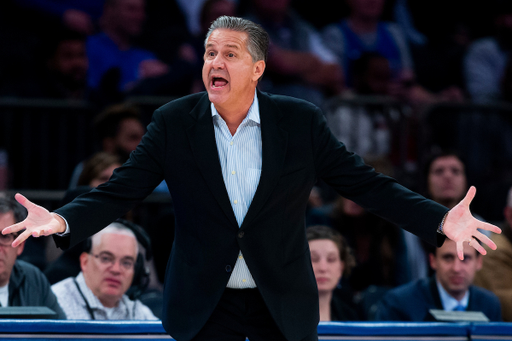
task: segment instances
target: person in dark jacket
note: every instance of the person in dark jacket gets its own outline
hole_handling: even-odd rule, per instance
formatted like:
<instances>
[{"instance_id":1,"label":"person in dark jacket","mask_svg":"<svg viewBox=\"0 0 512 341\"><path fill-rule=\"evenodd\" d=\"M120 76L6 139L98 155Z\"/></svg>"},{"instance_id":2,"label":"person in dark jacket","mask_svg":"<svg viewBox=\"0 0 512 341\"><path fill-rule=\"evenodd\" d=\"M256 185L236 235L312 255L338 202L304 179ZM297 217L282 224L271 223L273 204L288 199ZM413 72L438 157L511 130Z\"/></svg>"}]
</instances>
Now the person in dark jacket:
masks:
<instances>
[{"instance_id":1,"label":"person in dark jacket","mask_svg":"<svg viewBox=\"0 0 512 341\"><path fill-rule=\"evenodd\" d=\"M15 249L11 245L17 234L12 235L0 235L0 304L2 307L13 306L46 306L56 313L58 319L66 319L66 315L59 305L57 299L51 290L49 282L41 271L35 266L23 261L16 259L23 251L24 243ZM12 199L0 198L0 229L23 220L27 214L25 208Z\"/></svg>"},{"instance_id":2,"label":"person in dark jacket","mask_svg":"<svg viewBox=\"0 0 512 341\"><path fill-rule=\"evenodd\" d=\"M437 273L430 278L421 279L388 291L378 304L375 319L382 321L423 321L434 320L429 313L430 308L448 311L480 311L485 314L490 321L498 322L502 321L501 306L497 296L489 291L472 284L476 273L482 266L482 257L468 245L464 243L464 261L457 258L455 241L446 240L442 247L438 248L428 255L431 267Z\"/></svg>"}]
</instances>

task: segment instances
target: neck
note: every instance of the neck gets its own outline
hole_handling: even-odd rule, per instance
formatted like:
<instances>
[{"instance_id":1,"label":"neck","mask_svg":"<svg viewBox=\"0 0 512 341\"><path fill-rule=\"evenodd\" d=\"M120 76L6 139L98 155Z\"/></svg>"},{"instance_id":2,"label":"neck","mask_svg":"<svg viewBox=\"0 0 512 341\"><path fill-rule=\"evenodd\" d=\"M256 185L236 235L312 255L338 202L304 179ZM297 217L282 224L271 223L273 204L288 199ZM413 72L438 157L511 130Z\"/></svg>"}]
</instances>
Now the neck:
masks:
<instances>
[{"instance_id":1,"label":"neck","mask_svg":"<svg viewBox=\"0 0 512 341\"><path fill-rule=\"evenodd\" d=\"M459 200L449 199L451 198L447 198L445 199L433 200L444 206L448 208L448 209L452 209L453 207L457 205L458 201Z\"/></svg>"},{"instance_id":2,"label":"neck","mask_svg":"<svg viewBox=\"0 0 512 341\"><path fill-rule=\"evenodd\" d=\"M323 292L319 292L319 305L320 317L320 321L331 321L331 309L332 291L327 291Z\"/></svg>"},{"instance_id":3,"label":"neck","mask_svg":"<svg viewBox=\"0 0 512 341\"><path fill-rule=\"evenodd\" d=\"M119 299L115 298L102 298L98 297L98 298L104 307L109 308L113 308L117 306L119 301Z\"/></svg>"},{"instance_id":4,"label":"neck","mask_svg":"<svg viewBox=\"0 0 512 341\"><path fill-rule=\"evenodd\" d=\"M248 98L245 100L239 101L240 105L239 103L234 109L231 105L214 104L217 111L222 118L226 123L230 131L231 135L234 135L239 126L246 117L251 106L254 100L254 91L252 97Z\"/></svg>"},{"instance_id":5,"label":"neck","mask_svg":"<svg viewBox=\"0 0 512 341\"><path fill-rule=\"evenodd\" d=\"M371 18L362 17L362 16L353 15L348 19L348 23L351 29L357 34L361 34L375 32L377 28L378 22L378 21Z\"/></svg>"}]
</instances>

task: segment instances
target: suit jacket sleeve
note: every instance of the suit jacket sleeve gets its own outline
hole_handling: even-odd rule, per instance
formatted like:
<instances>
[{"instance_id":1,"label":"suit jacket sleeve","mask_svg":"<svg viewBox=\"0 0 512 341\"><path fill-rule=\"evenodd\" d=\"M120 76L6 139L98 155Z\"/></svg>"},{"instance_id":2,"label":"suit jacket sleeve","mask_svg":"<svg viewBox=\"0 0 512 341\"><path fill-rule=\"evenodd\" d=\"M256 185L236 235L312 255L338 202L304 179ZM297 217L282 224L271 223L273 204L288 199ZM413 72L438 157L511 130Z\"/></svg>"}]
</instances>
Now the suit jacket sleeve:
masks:
<instances>
[{"instance_id":1,"label":"suit jacket sleeve","mask_svg":"<svg viewBox=\"0 0 512 341\"><path fill-rule=\"evenodd\" d=\"M437 228L448 209L441 205L429 200L397 183L394 179L375 172L372 168L365 164L361 157L347 150L343 143L339 142L328 129L324 117L318 108L317 115L313 119L312 128L315 158L316 175L336 190L341 195L357 203L370 212L382 217L404 229L413 233L433 245L441 245L445 237L436 232Z\"/></svg>"},{"instance_id":2,"label":"suit jacket sleeve","mask_svg":"<svg viewBox=\"0 0 512 341\"><path fill-rule=\"evenodd\" d=\"M72 232L66 237L53 236L57 246L61 248L67 248L74 245L100 230L130 210L151 193L157 185L161 183L164 177L165 153L164 149L166 136L164 117L158 109L153 115L152 121L148 127L148 131L135 151L131 153L129 160L121 167L115 170L110 180L87 193L80 196L70 203L54 211L66 219Z\"/></svg>"}]
</instances>

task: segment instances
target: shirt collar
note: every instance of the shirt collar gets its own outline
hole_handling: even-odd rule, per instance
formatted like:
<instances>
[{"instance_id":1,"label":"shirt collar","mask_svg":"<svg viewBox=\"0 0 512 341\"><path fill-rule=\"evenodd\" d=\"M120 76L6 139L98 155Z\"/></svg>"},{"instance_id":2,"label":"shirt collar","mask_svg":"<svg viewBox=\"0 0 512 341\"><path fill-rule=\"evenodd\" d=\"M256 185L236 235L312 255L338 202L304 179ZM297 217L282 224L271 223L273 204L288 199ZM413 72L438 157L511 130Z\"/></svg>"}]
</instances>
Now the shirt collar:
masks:
<instances>
[{"instance_id":1,"label":"shirt collar","mask_svg":"<svg viewBox=\"0 0 512 341\"><path fill-rule=\"evenodd\" d=\"M463 298L459 301L457 300L448 293L444 288L437 278L436 279L436 283L440 296L441 301L443 305L444 310L447 311L453 311L456 306L460 305L466 308L466 310L468 305L469 299L469 290L467 290Z\"/></svg>"},{"instance_id":2,"label":"shirt collar","mask_svg":"<svg viewBox=\"0 0 512 341\"><path fill-rule=\"evenodd\" d=\"M246 117L246 118L243 120L247 122L249 120L254 122L258 124L259 126L260 122L259 103L256 91L255 92L254 99L250 107ZM215 107L213 103L211 103L212 118L213 117L218 117L222 119Z\"/></svg>"}]
</instances>

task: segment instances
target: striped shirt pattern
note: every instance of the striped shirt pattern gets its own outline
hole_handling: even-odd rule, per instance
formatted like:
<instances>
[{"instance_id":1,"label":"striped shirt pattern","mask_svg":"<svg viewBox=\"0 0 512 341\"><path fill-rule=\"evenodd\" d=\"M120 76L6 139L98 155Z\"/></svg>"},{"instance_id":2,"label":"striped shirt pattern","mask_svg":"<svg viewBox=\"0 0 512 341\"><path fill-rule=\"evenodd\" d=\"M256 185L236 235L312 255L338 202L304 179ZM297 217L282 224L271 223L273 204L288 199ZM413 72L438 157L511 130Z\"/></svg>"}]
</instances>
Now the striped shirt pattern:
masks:
<instances>
[{"instance_id":1,"label":"striped shirt pattern","mask_svg":"<svg viewBox=\"0 0 512 341\"><path fill-rule=\"evenodd\" d=\"M245 119L241 123L234 135L231 134L226 123L219 114L212 103L211 107L217 148L225 186L228 193L233 212L240 227L250 206L259 182L262 162L262 148L259 107L256 95ZM232 273L226 287L240 289L257 287L240 250L239 255Z\"/></svg>"}]
</instances>

